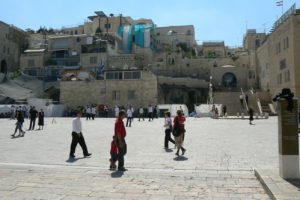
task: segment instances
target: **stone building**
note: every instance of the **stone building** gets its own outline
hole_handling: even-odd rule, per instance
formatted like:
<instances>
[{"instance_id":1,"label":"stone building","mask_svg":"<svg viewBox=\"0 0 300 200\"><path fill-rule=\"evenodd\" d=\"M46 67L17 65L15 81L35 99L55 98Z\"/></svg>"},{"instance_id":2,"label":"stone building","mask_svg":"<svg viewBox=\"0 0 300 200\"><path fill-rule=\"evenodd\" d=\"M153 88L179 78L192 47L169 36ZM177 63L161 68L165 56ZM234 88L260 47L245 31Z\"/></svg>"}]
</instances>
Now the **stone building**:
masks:
<instances>
[{"instance_id":1,"label":"stone building","mask_svg":"<svg viewBox=\"0 0 300 200\"><path fill-rule=\"evenodd\" d=\"M300 62L300 10L295 8L295 4L280 18L275 23L272 32L268 36L265 41L257 50L257 64L259 75L259 82L260 88L264 91L268 91L272 97L273 96L281 92L282 88L290 88L295 94L298 99L300 99L300 78L299 80L300 70L299 68Z\"/></svg>"},{"instance_id":2,"label":"stone building","mask_svg":"<svg viewBox=\"0 0 300 200\"><path fill-rule=\"evenodd\" d=\"M83 106L91 104L96 104L98 105L103 104L107 105L112 108L116 105L122 106L120 105L126 106L133 105L134 107L141 106L145 107L150 104L155 105L158 101L158 94L157 77L153 73L149 71L133 70L120 70L116 71L106 71L104 77L106 78L103 80L85 81L60 81L60 101L66 105L75 108L78 106Z\"/></svg>"},{"instance_id":3,"label":"stone building","mask_svg":"<svg viewBox=\"0 0 300 200\"><path fill-rule=\"evenodd\" d=\"M20 63L20 55L22 51L26 49L28 45L27 34L22 30L12 25L9 25L1 21L0 22L0 71L1 73L5 73L19 69Z\"/></svg>"}]
</instances>

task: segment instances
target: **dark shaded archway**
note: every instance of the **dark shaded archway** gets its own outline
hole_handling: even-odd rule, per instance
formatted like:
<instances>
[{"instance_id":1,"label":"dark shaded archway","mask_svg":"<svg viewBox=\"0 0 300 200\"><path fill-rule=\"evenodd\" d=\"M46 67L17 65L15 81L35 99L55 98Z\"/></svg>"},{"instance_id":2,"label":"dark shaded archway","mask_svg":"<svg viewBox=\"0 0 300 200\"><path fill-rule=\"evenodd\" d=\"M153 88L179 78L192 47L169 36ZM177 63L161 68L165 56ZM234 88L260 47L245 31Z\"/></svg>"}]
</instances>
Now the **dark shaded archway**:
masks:
<instances>
[{"instance_id":1,"label":"dark shaded archway","mask_svg":"<svg viewBox=\"0 0 300 200\"><path fill-rule=\"evenodd\" d=\"M7 74L7 64L5 60L3 60L1 61L1 65L0 72L6 74Z\"/></svg>"},{"instance_id":2,"label":"dark shaded archway","mask_svg":"<svg viewBox=\"0 0 300 200\"><path fill-rule=\"evenodd\" d=\"M230 72L228 72L224 74L222 78L222 83L223 87L228 88L235 88L237 85L237 80L236 76L232 73Z\"/></svg>"}]
</instances>

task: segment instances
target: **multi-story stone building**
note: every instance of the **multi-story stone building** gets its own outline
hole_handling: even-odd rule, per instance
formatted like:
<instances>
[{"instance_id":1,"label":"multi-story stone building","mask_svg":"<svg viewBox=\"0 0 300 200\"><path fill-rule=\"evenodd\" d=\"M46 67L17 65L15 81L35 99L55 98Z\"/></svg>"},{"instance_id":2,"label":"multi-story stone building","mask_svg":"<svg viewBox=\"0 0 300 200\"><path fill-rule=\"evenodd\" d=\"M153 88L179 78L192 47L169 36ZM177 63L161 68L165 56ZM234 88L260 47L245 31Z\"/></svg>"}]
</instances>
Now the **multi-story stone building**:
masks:
<instances>
[{"instance_id":1,"label":"multi-story stone building","mask_svg":"<svg viewBox=\"0 0 300 200\"><path fill-rule=\"evenodd\" d=\"M0 22L0 66L0 72L5 74L10 71L13 71L18 69L20 65L20 53L28 47L28 40L26 32L12 25L9 25L1 21Z\"/></svg>"},{"instance_id":2,"label":"multi-story stone building","mask_svg":"<svg viewBox=\"0 0 300 200\"><path fill-rule=\"evenodd\" d=\"M300 99L300 78L299 80L300 70L299 68L300 62L300 10L295 8L295 4L280 18L275 23L272 32L268 36L264 42L257 50L257 60L259 87L264 91L268 91L270 95L274 96L280 92L284 88L290 88L295 94L298 99Z\"/></svg>"}]
</instances>

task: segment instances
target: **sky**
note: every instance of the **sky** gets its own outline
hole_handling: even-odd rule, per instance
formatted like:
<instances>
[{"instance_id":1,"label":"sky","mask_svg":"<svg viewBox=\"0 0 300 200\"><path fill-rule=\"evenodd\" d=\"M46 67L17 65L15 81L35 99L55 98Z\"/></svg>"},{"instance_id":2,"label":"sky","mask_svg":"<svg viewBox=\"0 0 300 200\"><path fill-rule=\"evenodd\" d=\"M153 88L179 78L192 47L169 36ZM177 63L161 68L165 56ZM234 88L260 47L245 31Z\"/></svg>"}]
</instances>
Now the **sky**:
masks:
<instances>
[{"instance_id":1,"label":"sky","mask_svg":"<svg viewBox=\"0 0 300 200\"><path fill-rule=\"evenodd\" d=\"M257 29L258 32L269 32L274 23L282 14L282 8L275 5L278 0L0 0L1 9L0 16L0 20L8 24L12 24L20 28L25 29L29 28L36 30L41 26L56 28L69 27L76 26L84 23L88 16L94 15L94 11L102 11L108 15L112 13L116 15L130 16L134 19L145 18L152 19L157 26L194 25L196 42L200 44L204 41L211 41L220 40L225 41L225 45L233 47L242 45L243 36L247 29ZM283 0L283 10L285 11L295 3L300 5L300 0Z\"/></svg>"}]
</instances>

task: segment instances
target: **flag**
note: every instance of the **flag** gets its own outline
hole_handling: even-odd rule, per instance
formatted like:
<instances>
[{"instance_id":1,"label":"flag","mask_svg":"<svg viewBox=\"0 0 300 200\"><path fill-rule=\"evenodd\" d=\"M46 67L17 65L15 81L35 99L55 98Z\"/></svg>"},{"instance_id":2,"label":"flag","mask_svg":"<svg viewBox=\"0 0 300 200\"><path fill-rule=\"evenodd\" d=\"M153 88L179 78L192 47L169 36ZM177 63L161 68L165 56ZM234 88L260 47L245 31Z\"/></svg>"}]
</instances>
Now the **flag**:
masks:
<instances>
[{"instance_id":1,"label":"flag","mask_svg":"<svg viewBox=\"0 0 300 200\"><path fill-rule=\"evenodd\" d=\"M276 1L276 6L283 6L283 0L278 0L280 1Z\"/></svg>"}]
</instances>

